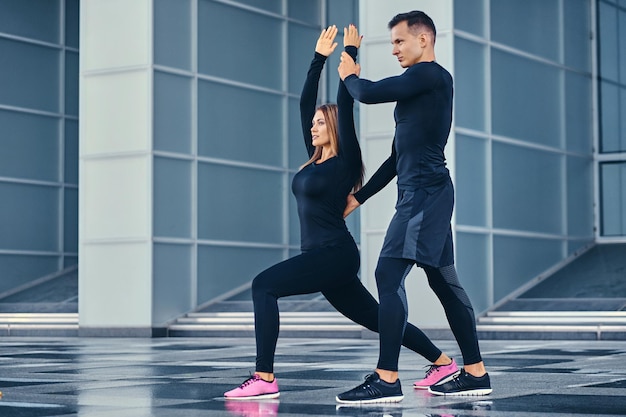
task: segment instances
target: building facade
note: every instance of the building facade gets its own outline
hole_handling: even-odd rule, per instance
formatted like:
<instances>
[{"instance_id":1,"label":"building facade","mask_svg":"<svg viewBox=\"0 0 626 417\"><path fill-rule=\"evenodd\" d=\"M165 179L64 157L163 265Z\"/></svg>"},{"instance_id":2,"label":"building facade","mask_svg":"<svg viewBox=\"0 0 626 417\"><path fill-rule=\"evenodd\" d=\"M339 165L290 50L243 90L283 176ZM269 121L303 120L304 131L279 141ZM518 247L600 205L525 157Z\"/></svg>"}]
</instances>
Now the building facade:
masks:
<instances>
[{"instance_id":1,"label":"building facade","mask_svg":"<svg viewBox=\"0 0 626 417\"><path fill-rule=\"evenodd\" d=\"M245 289L259 270L299 252L298 220L290 180L306 157L301 141L298 110L299 93L320 29L331 23L341 27L356 22L365 36L359 55L363 76L374 80L403 71L392 56L387 21L397 13L419 8L432 16L438 28L437 59L455 78L455 114L447 151L448 166L455 182L457 203L453 223L458 271L478 313L482 312L596 242L626 241L626 59L621 51L626 43L626 5L624 0L397 0L386 2L371 0L89 0L13 0L0 0L0 55L9 58L0 63L0 123L3 139L0 143L0 292L79 263L79 323L86 334L112 328L140 335L184 313ZM362 280L376 294L373 272L386 227L393 213L396 189L392 183L347 220L362 250ZM389 155L393 130L393 104L358 106L360 137L368 175ZM445 316L417 268L407 281L411 319L427 326L445 326ZM336 52L327 63L320 93L320 102L334 101L338 81Z\"/></svg>"}]
</instances>

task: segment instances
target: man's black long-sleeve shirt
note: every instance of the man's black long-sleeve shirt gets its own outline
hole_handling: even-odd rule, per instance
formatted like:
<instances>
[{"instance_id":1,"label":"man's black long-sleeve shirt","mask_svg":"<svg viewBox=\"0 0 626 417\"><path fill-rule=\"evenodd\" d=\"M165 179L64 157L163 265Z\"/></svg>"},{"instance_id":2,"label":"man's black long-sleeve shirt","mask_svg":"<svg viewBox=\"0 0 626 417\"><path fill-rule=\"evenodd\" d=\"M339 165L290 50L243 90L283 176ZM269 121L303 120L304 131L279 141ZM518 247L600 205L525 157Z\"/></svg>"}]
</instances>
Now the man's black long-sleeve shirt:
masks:
<instances>
[{"instance_id":1,"label":"man's black long-sleeve shirt","mask_svg":"<svg viewBox=\"0 0 626 417\"><path fill-rule=\"evenodd\" d=\"M435 187L449 180L449 172L445 165L444 148L447 142L452 120L453 86L452 76L436 62L421 62L411 66L401 75L387 78L374 82L351 75L345 78L344 83L349 92L356 100L368 104L390 102L396 102L394 117L396 124L391 156L386 160L362 189L354 195L361 204L382 189L397 175L399 189L411 189Z\"/></svg>"}]
</instances>

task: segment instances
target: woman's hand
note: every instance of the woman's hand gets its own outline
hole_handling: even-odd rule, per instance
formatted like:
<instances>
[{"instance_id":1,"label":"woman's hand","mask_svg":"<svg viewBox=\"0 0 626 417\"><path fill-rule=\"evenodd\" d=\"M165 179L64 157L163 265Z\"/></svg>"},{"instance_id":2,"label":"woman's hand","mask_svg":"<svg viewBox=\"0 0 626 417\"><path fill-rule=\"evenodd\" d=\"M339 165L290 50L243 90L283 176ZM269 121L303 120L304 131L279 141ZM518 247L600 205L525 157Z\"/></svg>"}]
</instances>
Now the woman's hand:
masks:
<instances>
[{"instance_id":1,"label":"woman's hand","mask_svg":"<svg viewBox=\"0 0 626 417\"><path fill-rule=\"evenodd\" d=\"M316 52L327 57L332 54L338 44L334 40L337 34L338 30L335 25L330 25L327 29L323 29L317 41L315 52Z\"/></svg>"},{"instance_id":2,"label":"woman's hand","mask_svg":"<svg viewBox=\"0 0 626 417\"><path fill-rule=\"evenodd\" d=\"M356 199L353 194L349 194L347 197L347 202L346 206L344 210L343 217L345 218L357 208L361 205L360 204Z\"/></svg>"},{"instance_id":3,"label":"woman's hand","mask_svg":"<svg viewBox=\"0 0 626 417\"><path fill-rule=\"evenodd\" d=\"M354 46L358 48L360 47L361 41L363 37L359 35L358 30L356 26L351 23L348 28L344 28L344 47L349 46Z\"/></svg>"}]
</instances>

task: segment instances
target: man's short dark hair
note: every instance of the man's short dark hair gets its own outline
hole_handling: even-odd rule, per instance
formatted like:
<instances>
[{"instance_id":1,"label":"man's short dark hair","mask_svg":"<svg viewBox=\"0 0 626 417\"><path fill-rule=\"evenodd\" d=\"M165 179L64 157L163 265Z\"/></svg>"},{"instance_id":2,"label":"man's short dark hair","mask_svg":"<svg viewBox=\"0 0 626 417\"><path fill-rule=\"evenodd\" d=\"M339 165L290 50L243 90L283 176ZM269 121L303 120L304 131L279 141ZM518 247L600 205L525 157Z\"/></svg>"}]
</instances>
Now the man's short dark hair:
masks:
<instances>
[{"instance_id":1,"label":"man's short dark hair","mask_svg":"<svg viewBox=\"0 0 626 417\"><path fill-rule=\"evenodd\" d=\"M415 31L419 28L424 28L429 31L431 31L434 37L436 37L436 29L433 21L428 15L421 11L414 10L409 12L397 14L388 24L388 28L391 29L401 22L406 21L408 26L411 31Z\"/></svg>"}]
</instances>

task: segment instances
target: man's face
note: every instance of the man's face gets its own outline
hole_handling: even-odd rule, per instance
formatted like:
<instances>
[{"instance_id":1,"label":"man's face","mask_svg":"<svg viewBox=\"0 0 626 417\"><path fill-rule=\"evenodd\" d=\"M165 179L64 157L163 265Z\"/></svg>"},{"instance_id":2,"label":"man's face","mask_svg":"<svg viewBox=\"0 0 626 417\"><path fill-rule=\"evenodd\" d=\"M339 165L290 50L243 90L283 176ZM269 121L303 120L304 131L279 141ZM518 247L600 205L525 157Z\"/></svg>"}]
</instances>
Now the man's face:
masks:
<instances>
[{"instance_id":1,"label":"man's face","mask_svg":"<svg viewBox=\"0 0 626 417\"><path fill-rule=\"evenodd\" d=\"M427 39L424 34L419 33L415 34L410 31L406 21L402 21L391 29L391 42L393 46L393 50L392 54L397 57L397 58L402 68L407 68L417 63L421 60Z\"/></svg>"}]
</instances>

